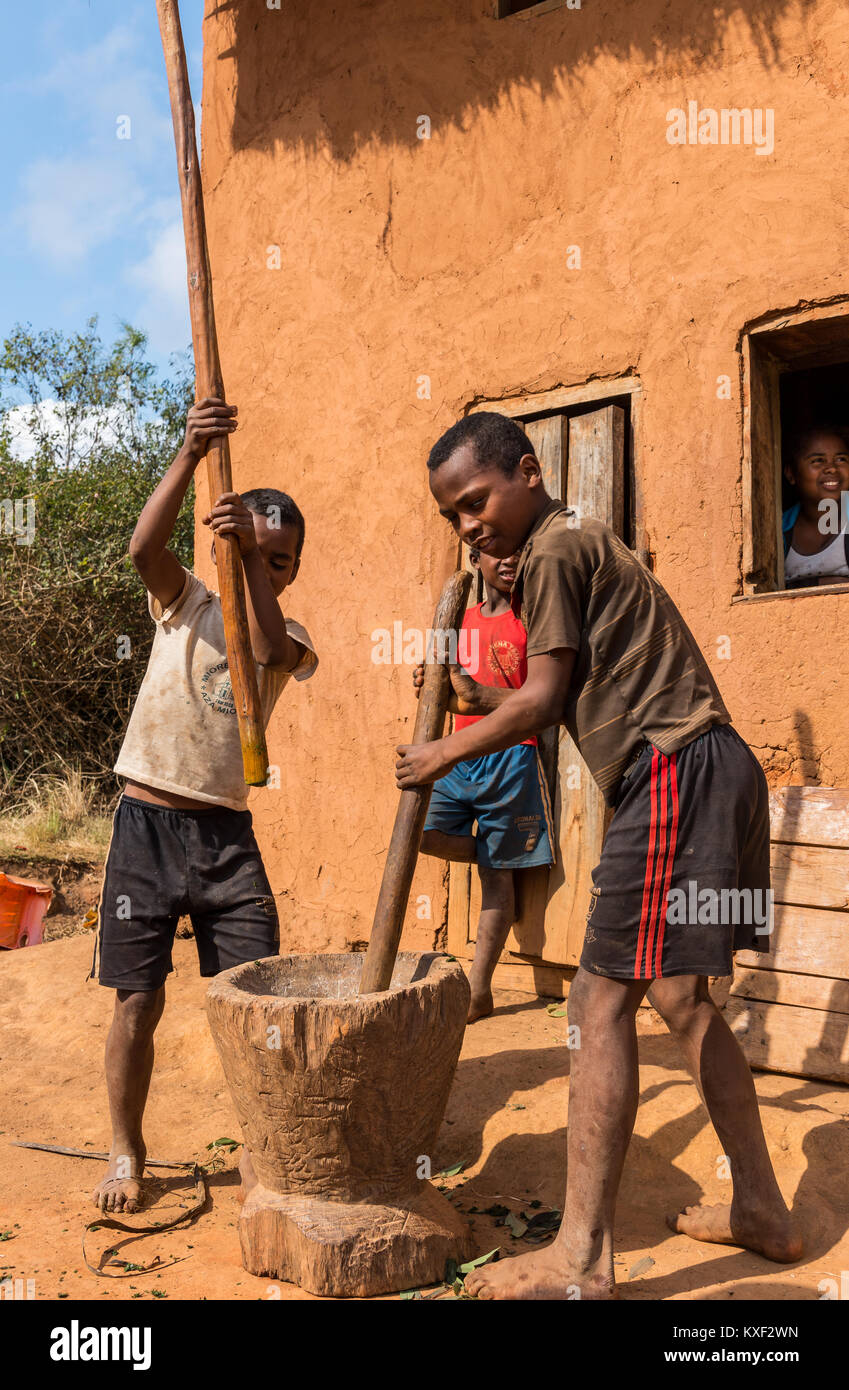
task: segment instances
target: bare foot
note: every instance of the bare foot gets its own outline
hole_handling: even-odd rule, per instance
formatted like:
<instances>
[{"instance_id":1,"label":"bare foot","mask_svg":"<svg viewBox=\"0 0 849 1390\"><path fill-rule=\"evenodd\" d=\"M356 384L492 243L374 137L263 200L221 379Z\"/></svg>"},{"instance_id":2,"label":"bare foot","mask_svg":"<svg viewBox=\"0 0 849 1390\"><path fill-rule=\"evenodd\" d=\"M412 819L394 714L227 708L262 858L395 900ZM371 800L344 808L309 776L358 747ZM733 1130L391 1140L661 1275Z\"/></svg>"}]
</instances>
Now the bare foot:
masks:
<instances>
[{"instance_id":1,"label":"bare foot","mask_svg":"<svg viewBox=\"0 0 849 1390\"><path fill-rule=\"evenodd\" d=\"M709 1205L697 1204L685 1208L683 1212L667 1218L668 1224L673 1231L684 1234L701 1241L745 1247L778 1263L790 1263L799 1259L802 1252L802 1242L790 1213L754 1218L738 1217L729 1205Z\"/></svg>"},{"instance_id":2,"label":"bare foot","mask_svg":"<svg viewBox=\"0 0 849 1390\"><path fill-rule=\"evenodd\" d=\"M570 1269L564 1256L553 1245L544 1250L513 1257L475 1269L466 1276L464 1289L475 1297L485 1300L545 1300L549 1301L608 1300L617 1297L613 1280L597 1274L577 1274Z\"/></svg>"},{"instance_id":3,"label":"bare foot","mask_svg":"<svg viewBox=\"0 0 849 1390\"><path fill-rule=\"evenodd\" d=\"M467 1024L472 1023L493 1013L494 1007L492 992L488 990L477 994L472 994L467 1019Z\"/></svg>"},{"instance_id":4,"label":"bare foot","mask_svg":"<svg viewBox=\"0 0 849 1390\"><path fill-rule=\"evenodd\" d=\"M133 1213L143 1205L143 1173L146 1151L144 1145L130 1151L114 1152L110 1155L106 1174L93 1192L93 1203L104 1213Z\"/></svg>"}]
</instances>

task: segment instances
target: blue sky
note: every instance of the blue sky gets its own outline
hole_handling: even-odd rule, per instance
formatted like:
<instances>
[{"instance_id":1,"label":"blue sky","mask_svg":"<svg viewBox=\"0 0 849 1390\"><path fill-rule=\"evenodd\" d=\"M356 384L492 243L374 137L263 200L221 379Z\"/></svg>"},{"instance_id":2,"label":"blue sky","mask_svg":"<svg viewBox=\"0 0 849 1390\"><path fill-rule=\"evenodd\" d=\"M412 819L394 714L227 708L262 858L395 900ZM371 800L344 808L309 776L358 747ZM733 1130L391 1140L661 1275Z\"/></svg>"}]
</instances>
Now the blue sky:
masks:
<instances>
[{"instance_id":1,"label":"blue sky","mask_svg":"<svg viewBox=\"0 0 849 1390\"><path fill-rule=\"evenodd\" d=\"M48 4L4 0L2 24L5 60L0 92L0 119L4 133L4 195L0 217L0 338L17 322L68 331L80 328L91 314L99 315L102 338L110 342L123 318L149 333L151 358L165 370L170 354L186 347L190 339L180 207L168 96L154 0L132 0L116 6L113 0L65 0ZM181 0L180 7L194 102L200 108L203 0ZM119 119L128 116L130 139L118 139Z\"/></svg>"}]
</instances>

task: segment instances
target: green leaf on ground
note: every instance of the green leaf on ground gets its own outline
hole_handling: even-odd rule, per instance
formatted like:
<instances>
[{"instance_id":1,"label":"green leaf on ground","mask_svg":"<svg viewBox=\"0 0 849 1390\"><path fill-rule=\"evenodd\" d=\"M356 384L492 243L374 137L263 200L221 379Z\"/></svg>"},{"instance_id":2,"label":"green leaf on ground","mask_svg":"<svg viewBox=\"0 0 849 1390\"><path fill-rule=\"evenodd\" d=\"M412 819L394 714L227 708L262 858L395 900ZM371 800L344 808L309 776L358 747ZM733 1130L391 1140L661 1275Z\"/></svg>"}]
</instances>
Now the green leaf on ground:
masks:
<instances>
[{"instance_id":1,"label":"green leaf on ground","mask_svg":"<svg viewBox=\"0 0 849 1390\"><path fill-rule=\"evenodd\" d=\"M460 1265L459 1272L464 1275L481 1266L493 1258L499 1251L501 1247L497 1247L484 1255Z\"/></svg>"},{"instance_id":2,"label":"green leaf on ground","mask_svg":"<svg viewBox=\"0 0 849 1390\"><path fill-rule=\"evenodd\" d=\"M528 1226L526 1222L517 1217L512 1213L508 1212L504 1220L504 1224L511 1232L514 1239L519 1239L526 1233Z\"/></svg>"},{"instance_id":3,"label":"green leaf on ground","mask_svg":"<svg viewBox=\"0 0 849 1390\"><path fill-rule=\"evenodd\" d=\"M445 1169L439 1171L438 1176L447 1177L455 1176L457 1174L463 1169L465 1161L461 1160L455 1164Z\"/></svg>"},{"instance_id":4,"label":"green leaf on ground","mask_svg":"<svg viewBox=\"0 0 849 1390\"><path fill-rule=\"evenodd\" d=\"M655 1263L652 1257L647 1255L643 1257L634 1264L629 1272L628 1279L633 1279L648 1271Z\"/></svg>"}]
</instances>

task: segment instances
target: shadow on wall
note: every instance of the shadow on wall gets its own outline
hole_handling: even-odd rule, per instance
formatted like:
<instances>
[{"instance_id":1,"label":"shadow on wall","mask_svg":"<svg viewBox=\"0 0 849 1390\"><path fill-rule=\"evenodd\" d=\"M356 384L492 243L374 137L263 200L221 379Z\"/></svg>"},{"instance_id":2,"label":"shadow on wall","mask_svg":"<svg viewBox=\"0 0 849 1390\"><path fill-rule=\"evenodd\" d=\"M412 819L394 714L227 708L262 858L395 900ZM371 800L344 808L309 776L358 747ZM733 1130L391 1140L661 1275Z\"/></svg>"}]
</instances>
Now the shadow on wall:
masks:
<instances>
[{"instance_id":1,"label":"shadow on wall","mask_svg":"<svg viewBox=\"0 0 849 1390\"><path fill-rule=\"evenodd\" d=\"M546 96L568 84L579 109L587 67L603 56L681 83L680 105L690 98L709 100L705 93L687 90L687 81L720 58L733 17L737 53L744 27L764 69L781 67L777 33L785 20L808 16L819 0L664 0L632 0L627 4L586 0L582 9L559 8L545 14L494 19L495 0L353 0L329 6L326 0L282 0L279 9L241 0L208 5L207 18L221 24L218 61L231 67L235 94L231 135L233 148L272 151L279 145L330 150L334 159L349 160L369 141L408 146L416 137L417 117L426 113L436 127L451 122L460 130L474 112L521 101L523 90ZM764 105L752 90L734 94L738 107ZM616 95L616 73L608 74L612 97ZM589 104L583 116L590 122L595 114Z\"/></svg>"},{"instance_id":2,"label":"shadow on wall","mask_svg":"<svg viewBox=\"0 0 849 1390\"><path fill-rule=\"evenodd\" d=\"M811 720L807 713L800 709L795 709L793 716L793 725L796 747L794 751L803 777L803 786L821 786L819 762L816 751L817 745ZM783 837L789 840L793 838L800 809L800 803L792 813L792 820L785 815Z\"/></svg>"}]
</instances>

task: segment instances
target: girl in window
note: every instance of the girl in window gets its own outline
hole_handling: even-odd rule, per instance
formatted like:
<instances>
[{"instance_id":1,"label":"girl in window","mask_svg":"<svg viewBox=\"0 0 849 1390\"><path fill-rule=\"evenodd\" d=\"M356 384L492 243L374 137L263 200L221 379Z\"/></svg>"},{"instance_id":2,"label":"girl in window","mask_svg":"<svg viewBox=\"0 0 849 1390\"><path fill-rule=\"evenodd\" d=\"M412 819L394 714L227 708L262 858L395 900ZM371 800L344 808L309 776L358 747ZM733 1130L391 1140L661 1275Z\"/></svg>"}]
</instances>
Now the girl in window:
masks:
<instances>
[{"instance_id":1,"label":"girl in window","mask_svg":"<svg viewBox=\"0 0 849 1390\"><path fill-rule=\"evenodd\" d=\"M783 471L796 499L783 513L782 526L784 544L785 586L791 588L849 581L849 431L829 425L806 429L795 438ZM835 505L824 506L826 499Z\"/></svg>"}]
</instances>

